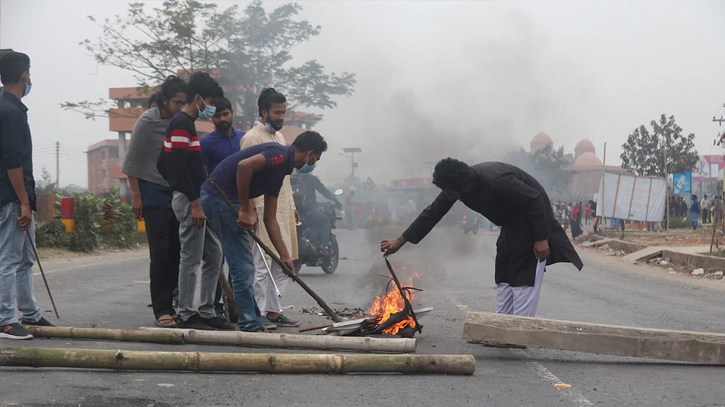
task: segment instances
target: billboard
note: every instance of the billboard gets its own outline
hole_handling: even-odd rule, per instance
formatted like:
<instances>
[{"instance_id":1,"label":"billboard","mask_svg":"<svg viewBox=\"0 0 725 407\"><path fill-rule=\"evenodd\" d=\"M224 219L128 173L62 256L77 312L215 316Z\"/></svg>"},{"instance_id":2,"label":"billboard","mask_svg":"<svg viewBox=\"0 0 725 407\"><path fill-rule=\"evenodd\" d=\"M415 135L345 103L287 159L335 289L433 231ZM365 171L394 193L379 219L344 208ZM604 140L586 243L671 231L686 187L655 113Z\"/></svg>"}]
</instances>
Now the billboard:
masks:
<instances>
[{"instance_id":1,"label":"billboard","mask_svg":"<svg viewBox=\"0 0 725 407\"><path fill-rule=\"evenodd\" d=\"M684 195L688 195L692 193L691 183L691 173L685 173L673 174L673 186L674 194Z\"/></svg>"},{"instance_id":2,"label":"billboard","mask_svg":"<svg viewBox=\"0 0 725 407\"><path fill-rule=\"evenodd\" d=\"M602 217L638 221L659 222L663 220L667 190L667 184L665 178L645 177L638 177L633 175L605 172L603 180L600 184L599 199L596 215Z\"/></svg>"}]
</instances>

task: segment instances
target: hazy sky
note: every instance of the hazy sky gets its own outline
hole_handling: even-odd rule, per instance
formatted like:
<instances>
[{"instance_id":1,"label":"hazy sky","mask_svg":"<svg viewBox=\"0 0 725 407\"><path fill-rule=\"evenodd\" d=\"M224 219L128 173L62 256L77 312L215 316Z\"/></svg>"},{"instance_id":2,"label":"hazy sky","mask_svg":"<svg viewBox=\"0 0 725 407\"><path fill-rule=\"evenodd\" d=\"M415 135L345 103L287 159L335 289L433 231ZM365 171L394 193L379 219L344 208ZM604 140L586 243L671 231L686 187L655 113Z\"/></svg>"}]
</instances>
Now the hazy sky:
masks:
<instances>
[{"instance_id":1,"label":"hazy sky","mask_svg":"<svg viewBox=\"0 0 725 407\"><path fill-rule=\"evenodd\" d=\"M685 132L695 132L699 154L717 154L722 151L711 143L720 129L712 120L713 115L725 113L725 55L723 51L725 2L713 1L670 2L582 1L502 2L359 1L302 1L304 18L323 27L321 35L295 49L295 63L315 58L332 71L348 71L358 73L354 96L338 99L338 109L321 111L326 117L317 127L331 146L315 172L326 182L337 182L348 173L349 161L337 155L343 147L362 147L357 174L385 184L392 179L426 175L431 166L424 164L451 155L473 162L495 159L514 147L527 146L534 133L545 131L570 152L582 137L594 141L601 159L604 142L608 143L607 164L619 164L620 147L634 128L663 114L674 115ZM55 175L52 145L59 140L68 153L61 159L61 184L87 185L87 168L82 153L91 144L114 137L106 119L86 120L79 114L59 109L62 101L94 100L108 96L108 88L136 85L130 73L97 64L77 43L87 38L96 38L101 32L86 16L102 19L126 11L126 1L60 0L1 0L0 46L30 54L33 91L26 99L36 151L36 176L44 165ZM219 1L220 7L246 2ZM265 2L268 10L283 3ZM147 1L148 6L158 6L161 2Z\"/></svg>"}]
</instances>

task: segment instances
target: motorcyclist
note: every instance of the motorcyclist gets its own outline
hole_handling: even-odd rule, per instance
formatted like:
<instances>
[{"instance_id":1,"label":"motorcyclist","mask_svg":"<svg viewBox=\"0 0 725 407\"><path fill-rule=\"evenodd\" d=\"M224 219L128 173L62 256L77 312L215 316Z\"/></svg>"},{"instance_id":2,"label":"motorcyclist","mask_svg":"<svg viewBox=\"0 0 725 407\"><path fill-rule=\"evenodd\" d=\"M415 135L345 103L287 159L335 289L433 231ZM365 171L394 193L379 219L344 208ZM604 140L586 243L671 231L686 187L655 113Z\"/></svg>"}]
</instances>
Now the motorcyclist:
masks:
<instances>
[{"instance_id":1,"label":"motorcyclist","mask_svg":"<svg viewBox=\"0 0 725 407\"><path fill-rule=\"evenodd\" d=\"M295 204L300 215L300 221L304 224L313 225L314 235L318 243L318 253L323 256L326 252L325 246L329 240L331 230L331 226L330 221L327 216L317 209L317 202L316 193L318 192L327 199L335 203L338 209L342 208L341 202L324 185L315 175L296 172L291 178L293 189L297 190L298 185L300 188L301 196L295 196Z\"/></svg>"}]
</instances>

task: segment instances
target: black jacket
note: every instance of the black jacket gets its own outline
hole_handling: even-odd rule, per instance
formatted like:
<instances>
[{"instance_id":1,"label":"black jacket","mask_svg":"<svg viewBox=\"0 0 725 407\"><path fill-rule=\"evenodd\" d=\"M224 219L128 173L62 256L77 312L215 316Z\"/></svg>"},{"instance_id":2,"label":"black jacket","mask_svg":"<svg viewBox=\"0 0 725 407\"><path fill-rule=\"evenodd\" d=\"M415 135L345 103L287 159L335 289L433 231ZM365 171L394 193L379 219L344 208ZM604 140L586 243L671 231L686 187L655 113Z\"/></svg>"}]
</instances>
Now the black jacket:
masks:
<instances>
[{"instance_id":1,"label":"black jacket","mask_svg":"<svg viewBox=\"0 0 725 407\"><path fill-rule=\"evenodd\" d=\"M472 166L475 176L471 191L460 198L461 202L473 210L481 214L495 224L502 227L497 244L495 279L496 283L507 283L513 286L534 286L537 259L534 254L533 248L535 241L548 240L551 254L547 261L547 265L563 262L571 263L581 270L583 264L560 224L556 220L548 197L543 187L531 176L519 168L508 164L496 162L488 162ZM402 235L407 241L416 244L423 239L451 208L455 202L442 193L426 208Z\"/></svg>"}]
</instances>

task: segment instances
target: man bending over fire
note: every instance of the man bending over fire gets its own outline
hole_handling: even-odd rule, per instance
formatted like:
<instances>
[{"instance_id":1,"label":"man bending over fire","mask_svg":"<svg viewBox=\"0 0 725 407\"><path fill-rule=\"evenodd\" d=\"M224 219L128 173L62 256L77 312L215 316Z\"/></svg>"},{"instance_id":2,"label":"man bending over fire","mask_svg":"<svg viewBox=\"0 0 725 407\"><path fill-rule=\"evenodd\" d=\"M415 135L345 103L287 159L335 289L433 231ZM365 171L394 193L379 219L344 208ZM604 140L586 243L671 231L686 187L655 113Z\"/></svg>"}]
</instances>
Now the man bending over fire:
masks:
<instances>
[{"instance_id":1,"label":"man bending over fire","mask_svg":"<svg viewBox=\"0 0 725 407\"><path fill-rule=\"evenodd\" d=\"M423 239L451 208L457 199L501 228L495 264L495 281L497 285L497 313L532 317L536 315L543 274L547 265L563 262L571 263L581 270L583 264L564 231L556 220L548 197L543 187L531 175L512 165L496 162L488 162L470 166L451 157L438 162L434 170L433 184L442 190L433 203L426 208L398 239L381 241L381 250L387 256L396 253L407 241L416 244ZM474 340L470 342L497 347L521 347L517 345Z\"/></svg>"}]
</instances>

